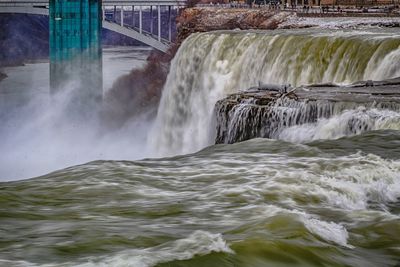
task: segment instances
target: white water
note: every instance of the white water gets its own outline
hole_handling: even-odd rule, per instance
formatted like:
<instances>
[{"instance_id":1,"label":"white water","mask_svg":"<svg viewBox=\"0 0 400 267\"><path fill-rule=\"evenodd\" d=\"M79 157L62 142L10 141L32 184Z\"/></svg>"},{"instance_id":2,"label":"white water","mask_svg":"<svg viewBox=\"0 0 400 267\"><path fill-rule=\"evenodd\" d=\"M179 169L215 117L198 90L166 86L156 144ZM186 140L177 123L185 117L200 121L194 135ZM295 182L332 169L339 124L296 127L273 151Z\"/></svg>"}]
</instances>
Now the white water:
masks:
<instances>
[{"instance_id":1,"label":"white water","mask_svg":"<svg viewBox=\"0 0 400 267\"><path fill-rule=\"evenodd\" d=\"M58 267L56 266L70 267L151 267L161 263L177 260L188 260L196 256L209 254L212 252L217 252L234 253L227 245L221 234L214 234L204 231L199 230L194 232L188 237L171 242L155 247L143 249L133 249L120 252L112 256L108 255L100 258L94 257L86 259L84 263L78 264L75 262L59 263L39 265L24 261L14 262L16 261L4 261L0 259L0 265L3 264L10 266L21 267Z\"/></svg>"},{"instance_id":2,"label":"white water","mask_svg":"<svg viewBox=\"0 0 400 267\"><path fill-rule=\"evenodd\" d=\"M65 106L69 102L68 89L67 87L64 94L50 101L49 90L49 63L44 63L5 68L4 72L9 76L0 82L0 117L1 121L0 132L0 181L28 178L45 174L51 171L94 160L115 159L137 159L145 156L145 147L146 133L151 123L148 118L148 114L143 114L140 119L127 123L125 127L111 132L103 130L97 118L79 121L69 121L65 113ZM149 50L121 47L105 48L103 58L104 88L105 92L118 77L129 72L134 67L139 68L144 65Z\"/></svg>"},{"instance_id":3,"label":"white water","mask_svg":"<svg viewBox=\"0 0 400 267\"><path fill-rule=\"evenodd\" d=\"M217 102L215 113L217 124L217 137L218 143L232 143L246 140L250 138L259 137L278 139L293 142L306 142L323 139L336 139L346 136L357 135L368 131L381 130L400 130L400 105L395 103L369 103L362 107L359 103L349 102L333 102L320 100L316 101L298 101L285 98L281 98L267 106L255 105L248 100L235 105L231 107L228 101Z\"/></svg>"},{"instance_id":4,"label":"white water","mask_svg":"<svg viewBox=\"0 0 400 267\"><path fill-rule=\"evenodd\" d=\"M364 106L353 110L347 110L330 118L321 118L315 123L309 123L285 128L275 137L279 139L294 142L303 142L324 139L336 139L345 136L359 134L368 131L384 129L393 130L400 130L400 113L398 112L387 110L369 109L367 110Z\"/></svg>"},{"instance_id":5,"label":"white water","mask_svg":"<svg viewBox=\"0 0 400 267\"><path fill-rule=\"evenodd\" d=\"M162 155L184 154L195 151L213 143L213 129L212 123L213 111L216 101L231 93L246 89L260 82L297 85L327 82L346 84L360 80L381 80L400 76L400 36L399 32L369 31L343 31L303 30L288 32L226 32L194 34L183 43L172 63L171 70L166 83L150 143L157 154Z\"/></svg>"},{"instance_id":6,"label":"white water","mask_svg":"<svg viewBox=\"0 0 400 267\"><path fill-rule=\"evenodd\" d=\"M99 134L97 121L86 121L78 125L62 124L63 116L59 107L50 107L46 101L48 90L48 82L45 78L49 66L45 63L5 69L9 77L0 83L0 116L5 117L0 133L2 141L0 147L3 152L0 156L0 179L4 180L25 178L42 174L57 169L98 159L125 159L129 160L156 155L161 156L193 152L213 143L214 128L212 121L215 102L230 93L255 85L260 81L268 83L288 83L297 84L331 81L341 83L349 83L357 80L390 78L400 75L399 70L400 36L391 32L386 33L347 31L318 33L309 30L288 32L244 32L195 34L185 41L172 63L171 69L161 101L156 122L152 130L152 134L148 136L148 129L152 123L146 115L141 119L128 124L127 127L111 134ZM110 86L112 78L129 71L129 66L140 66L144 62L136 63L137 55L116 51L114 56L105 57L104 69L105 86ZM299 132L299 136L292 136L288 133L281 138L288 140L304 140L303 136L311 133L305 125ZM21 96L27 104L22 109L18 106ZM153 151L147 151L146 139ZM32 100L34 95L39 96L40 101ZM16 169L15 162L24 162ZM323 136L314 132L313 137ZM14 107L18 108L18 112L13 113Z\"/></svg>"},{"instance_id":7,"label":"white water","mask_svg":"<svg viewBox=\"0 0 400 267\"><path fill-rule=\"evenodd\" d=\"M228 246L223 239L221 234L214 234L204 231L196 231L188 237L165 244L161 246L148 249L141 249L125 251L114 256L109 256L99 262L99 261L87 263L77 266L80 267L106 267L111 266L116 267L120 266L133 267L150 267L155 266L160 263L168 262L176 260L189 260L195 256L206 255L212 252L219 252L234 253Z\"/></svg>"},{"instance_id":8,"label":"white water","mask_svg":"<svg viewBox=\"0 0 400 267\"><path fill-rule=\"evenodd\" d=\"M95 162L62 170L40 178L11 184L16 198L25 196L17 206L16 215L25 212L46 217L41 224L33 223L31 217L17 219L24 221L11 229L23 227L24 231L5 233L4 239L23 240L21 247L8 247L13 253L2 252L5 259L13 258L26 260L31 262L0 260L0 265L19 266L68 267L117 266L150 267L165 263L197 259L209 254L233 257L243 255L240 243L250 241L246 246L257 255L257 246L274 247L282 251L281 243L297 244L296 249L318 253L320 247L330 251L329 256L335 257L348 253L346 257L331 260L345 265L346 260L358 259L358 264L346 264L350 266L389 266L395 255L390 237L398 228L399 213L390 209L400 196L400 160L390 160L371 154L347 152L341 156L320 148L307 145L288 143L278 140L254 139L249 141L231 145L214 146L195 154L180 157L149 160L137 162ZM78 252L68 254L69 258L54 252L54 247L66 247ZM43 205L29 202L37 196L53 199L52 204ZM128 243L137 239L158 238L161 242ZM82 244L90 246L89 255L80 252ZM364 139L354 142L369 147L368 139ZM48 250L50 257L45 259L37 257ZM244 255L244 262L255 262L254 258ZM65 195L57 196L62 188L66 189ZM59 216L66 216L65 223L60 223ZM367 256L360 262L360 250ZM78 222L79 232L71 234ZM251 240L265 240L264 245ZM115 241L119 238L123 239L124 244ZM287 250L289 256L295 253ZM27 257L26 250L32 251ZM12 223L6 222L7 228Z\"/></svg>"}]
</instances>

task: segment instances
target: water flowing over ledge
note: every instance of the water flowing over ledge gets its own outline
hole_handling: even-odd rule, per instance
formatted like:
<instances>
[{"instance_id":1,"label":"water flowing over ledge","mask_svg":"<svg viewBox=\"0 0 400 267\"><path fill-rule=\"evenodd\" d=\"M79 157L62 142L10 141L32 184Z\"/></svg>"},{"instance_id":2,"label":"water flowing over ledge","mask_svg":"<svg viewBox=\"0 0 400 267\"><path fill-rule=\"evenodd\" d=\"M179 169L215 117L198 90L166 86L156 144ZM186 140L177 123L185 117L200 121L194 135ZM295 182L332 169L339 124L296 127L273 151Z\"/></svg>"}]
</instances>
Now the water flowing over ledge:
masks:
<instances>
[{"instance_id":1,"label":"water flowing over ledge","mask_svg":"<svg viewBox=\"0 0 400 267\"><path fill-rule=\"evenodd\" d=\"M287 94L281 94L275 91L263 90L255 90L233 94L224 99L217 102L215 110L216 126L217 130L216 143L234 143L258 137L278 139L294 142L302 142L323 139L332 139L361 133L373 130L400 130L400 95L399 91L400 81L396 83L392 81L392 85L384 85L373 87L304 87L298 88Z\"/></svg>"},{"instance_id":2,"label":"water flowing over ledge","mask_svg":"<svg viewBox=\"0 0 400 267\"><path fill-rule=\"evenodd\" d=\"M337 31L309 30L275 31L230 31L193 34L183 43L173 61L163 93L155 125L150 140L155 153L161 155L183 154L193 152L213 143L215 136L212 122L214 106L217 101L231 94L255 85L260 81L266 83L289 84L296 86L307 84L331 82L342 84L348 84L361 80L383 80L400 76L400 36L398 32L389 30Z\"/></svg>"}]
</instances>

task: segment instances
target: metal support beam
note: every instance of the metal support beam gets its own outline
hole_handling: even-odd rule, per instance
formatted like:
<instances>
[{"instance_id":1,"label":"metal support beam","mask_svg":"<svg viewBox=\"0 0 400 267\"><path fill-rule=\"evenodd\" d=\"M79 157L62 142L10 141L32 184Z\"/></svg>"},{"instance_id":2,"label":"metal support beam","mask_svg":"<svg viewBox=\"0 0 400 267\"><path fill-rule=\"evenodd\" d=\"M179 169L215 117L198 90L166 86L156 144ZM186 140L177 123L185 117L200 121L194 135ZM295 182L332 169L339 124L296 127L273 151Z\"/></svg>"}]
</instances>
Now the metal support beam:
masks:
<instances>
[{"instance_id":1,"label":"metal support beam","mask_svg":"<svg viewBox=\"0 0 400 267\"><path fill-rule=\"evenodd\" d=\"M153 27L154 29L153 20L153 6L150 6L150 33L153 34Z\"/></svg>"},{"instance_id":2,"label":"metal support beam","mask_svg":"<svg viewBox=\"0 0 400 267\"><path fill-rule=\"evenodd\" d=\"M127 27L122 27L118 24L105 21L103 21L103 28L113 31L126 36L132 38L150 46L160 51L165 52L168 50L169 46L158 41L154 38L150 36L142 34L138 32L131 29L125 28Z\"/></svg>"},{"instance_id":3,"label":"metal support beam","mask_svg":"<svg viewBox=\"0 0 400 267\"><path fill-rule=\"evenodd\" d=\"M172 37L172 28L171 13L171 6L168 6L168 39L171 43Z\"/></svg>"},{"instance_id":4,"label":"metal support beam","mask_svg":"<svg viewBox=\"0 0 400 267\"><path fill-rule=\"evenodd\" d=\"M142 21L143 16L142 11L142 6L140 6L139 11L139 31L142 35L142 30L143 26Z\"/></svg>"},{"instance_id":5,"label":"metal support beam","mask_svg":"<svg viewBox=\"0 0 400 267\"><path fill-rule=\"evenodd\" d=\"M116 12L117 8L118 7L114 6L113 17L113 21L116 22Z\"/></svg>"},{"instance_id":6,"label":"metal support beam","mask_svg":"<svg viewBox=\"0 0 400 267\"><path fill-rule=\"evenodd\" d=\"M120 15L121 13L120 25L123 26L124 26L124 10L123 6L121 6Z\"/></svg>"},{"instance_id":7,"label":"metal support beam","mask_svg":"<svg viewBox=\"0 0 400 267\"><path fill-rule=\"evenodd\" d=\"M159 4L157 10L158 8L158 41L161 42L161 7Z\"/></svg>"},{"instance_id":8,"label":"metal support beam","mask_svg":"<svg viewBox=\"0 0 400 267\"><path fill-rule=\"evenodd\" d=\"M132 27L135 28L135 6L132 6Z\"/></svg>"}]
</instances>

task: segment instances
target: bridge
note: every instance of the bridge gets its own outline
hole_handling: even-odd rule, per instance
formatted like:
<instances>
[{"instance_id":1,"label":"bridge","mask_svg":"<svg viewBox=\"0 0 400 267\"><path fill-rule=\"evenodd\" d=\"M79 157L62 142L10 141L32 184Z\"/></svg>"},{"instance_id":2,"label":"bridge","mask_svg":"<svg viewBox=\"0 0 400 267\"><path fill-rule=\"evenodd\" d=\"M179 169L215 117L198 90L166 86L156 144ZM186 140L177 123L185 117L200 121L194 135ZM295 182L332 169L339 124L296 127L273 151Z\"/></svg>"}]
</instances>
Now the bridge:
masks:
<instances>
[{"instance_id":1,"label":"bridge","mask_svg":"<svg viewBox=\"0 0 400 267\"><path fill-rule=\"evenodd\" d=\"M163 52L167 51L171 43L172 37L172 18L171 13L172 9L177 9L185 7L187 0L102 0L102 7L103 14L102 19L102 27L109 30L123 35L141 42L158 50ZM0 0L0 13L18 13L22 14L49 15L49 0ZM145 31L143 25L143 16L144 8L150 9L151 15L151 27L150 31ZM167 25L168 23L168 37L162 37L162 9L168 12ZM153 16L153 11L157 8L157 17L155 21ZM153 21L157 22L157 32L153 27ZM127 22L126 17L127 13L130 18L130 22ZM138 20L138 23L134 23Z\"/></svg>"}]
</instances>

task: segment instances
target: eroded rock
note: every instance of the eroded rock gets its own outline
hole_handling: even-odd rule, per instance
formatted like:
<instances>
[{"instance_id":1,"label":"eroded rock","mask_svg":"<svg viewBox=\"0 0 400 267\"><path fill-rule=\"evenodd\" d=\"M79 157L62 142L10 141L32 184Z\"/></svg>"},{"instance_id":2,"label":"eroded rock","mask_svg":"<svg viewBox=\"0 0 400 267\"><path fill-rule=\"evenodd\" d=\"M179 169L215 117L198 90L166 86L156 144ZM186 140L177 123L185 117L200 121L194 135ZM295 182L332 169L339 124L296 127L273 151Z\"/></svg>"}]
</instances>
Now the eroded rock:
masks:
<instances>
[{"instance_id":1,"label":"eroded rock","mask_svg":"<svg viewBox=\"0 0 400 267\"><path fill-rule=\"evenodd\" d=\"M215 143L234 143L258 137L267 138L279 138L280 133L286 128L307 123L315 123L319 120L337 115L346 110L357 109L361 107L365 108L386 109L400 111L400 80L395 79L390 81L374 82L372 87L368 82L359 82L349 86L319 85L295 88L295 90L285 93L281 93L274 90L260 90L254 89L230 95L216 103L215 109L216 131ZM370 127L367 123L356 118L352 118L346 127L349 134L354 133Z\"/></svg>"}]
</instances>

